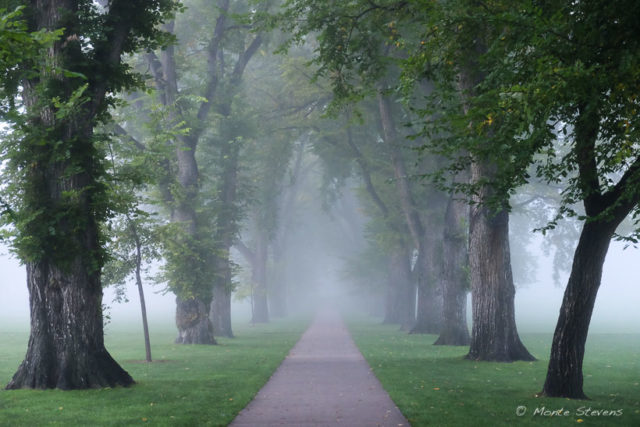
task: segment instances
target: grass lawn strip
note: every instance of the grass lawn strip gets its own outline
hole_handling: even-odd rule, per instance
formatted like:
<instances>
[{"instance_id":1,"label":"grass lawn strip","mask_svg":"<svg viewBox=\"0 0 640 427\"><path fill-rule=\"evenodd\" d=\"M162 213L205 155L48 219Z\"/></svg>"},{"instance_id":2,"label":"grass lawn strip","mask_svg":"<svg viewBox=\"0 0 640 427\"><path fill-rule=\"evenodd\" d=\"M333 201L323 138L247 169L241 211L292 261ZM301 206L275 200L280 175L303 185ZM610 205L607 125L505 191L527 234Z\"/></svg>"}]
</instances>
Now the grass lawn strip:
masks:
<instances>
[{"instance_id":1,"label":"grass lawn strip","mask_svg":"<svg viewBox=\"0 0 640 427\"><path fill-rule=\"evenodd\" d=\"M236 339L220 339L218 346L182 345L172 344L176 332L168 328L161 330L152 327L152 350L155 362L149 364L139 361L144 358L144 346L140 334L115 331L108 333L105 339L109 351L133 377L138 382L134 387L77 391L35 390L0 391L0 426L76 425L115 426L144 424L180 426L220 426L228 424L266 382L296 342L309 323L305 321L276 321L266 325L235 325ZM6 385L24 356L27 334L3 331L0 335L0 383Z\"/></svg>"},{"instance_id":2,"label":"grass lawn strip","mask_svg":"<svg viewBox=\"0 0 640 427\"><path fill-rule=\"evenodd\" d=\"M539 360L534 362L496 363L467 361L462 358L469 348L461 347L433 346L436 335L408 335L393 325L381 325L378 320L351 319L348 325L356 344L391 397L413 426L437 425L442 426L516 426L539 425L640 426L640 336L626 334L594 334L589 337L584 365L585 391L591 400L581 401L562 399L536 398L535 394L540 391L545 378L552 335L542 334L523 334L522 338L526 346Z\"/></svg>"}]
</instances>

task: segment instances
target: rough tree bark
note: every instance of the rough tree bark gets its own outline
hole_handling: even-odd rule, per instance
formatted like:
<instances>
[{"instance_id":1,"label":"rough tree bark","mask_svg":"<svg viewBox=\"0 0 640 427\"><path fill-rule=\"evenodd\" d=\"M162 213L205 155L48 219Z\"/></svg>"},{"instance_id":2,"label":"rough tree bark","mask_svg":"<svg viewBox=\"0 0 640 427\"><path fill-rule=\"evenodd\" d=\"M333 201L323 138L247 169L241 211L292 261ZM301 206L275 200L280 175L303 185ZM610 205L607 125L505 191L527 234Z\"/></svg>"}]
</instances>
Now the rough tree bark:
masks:
<instances>
[{"instance_id":1,"label":"rough tree bark","mask_svg":"<svg viewBox=\"0 0 640 427\"><path fill-rule=\"evenodd\" d=\"M92 217L91 199L83 195L78 200L78 210L86 214L87 223L81 233L72 231L74 224L65 221L57 231L73 240L74 246L82 249L83 253L76 254L67 266L61 266L50 260L27 263L27 284L30 296L31 330L26 356L7 388L11 389L26 388L47 388L76 389L130 385L135 381L115 362L104 347L102 309L102 288L100 278L100 270L96 268L90 255L99 252L99 245L97 225ZM64 192L85 190L91 183L91 178L84 173L69 178L65 176L65 165L56 165L36 174L40 176L37 180L48 187L46 200L52 207L62 202Z\"/></svg>"},{"instance_id":2,"label":"rough tree bark","mask_svg":"<svg viewBox=\"0 0 640 427\"><path fill-rule=\"evenodd\" d=\"M469 207L465 200L457 200L455 194L450 194L446 211L443 238L443 261L442 266L443 296L443 323L439 338L435 341L434 345L469 345L470 339L467 324L466 314L468 285L468 270L467 230Z\"/></svg>"},{"instance_id":3,"label":"rough tree bark","mask_svg":"<svg viewBox=\"0 0 640 427\"><path fill-rule=\"evenodd\" d=\"M381 124L384 141L390 149L392 163L394 170L395 181L402 210L413 241L414 246L420 253L421 249L422 239L424 235L424 228L415 204L407 171L398 145L399 137L398 137L389 98L381 93L377 94L379 115L381 119Z\"/></svg>"},{"instance_id":4,"label":"rough tree bark","mask_svg":"<svg viewBox=\"0 0 640 427\"><path fill-rule=\"evenodd\" d=\"M87 273L89 267L78 259L68 271L59 268L47 262L27 263L27 283L30 295L31 319L31 330L26 357L8 385L6 389L33 388L44 388L75 389L109 387L120 385L127 386L134 383L130 375L117 364L104 347L103 334L103 323L101 307L102 290L98 273Z\"/></svg>"},{"instance_id":5,"label":"rough tree bark","mask_svg":"<svg viewBox=\"0 0 640 427\"><path fill-rule=\"evenodd\" d=\"M515 291L511 268L508 229L509 213L505 207L495 214L486 206L478 203L487 199L480 195L481 199L471 207L469 246L470 272L472 299L472 335L469 352L465 358L477 360L508 362L518 360L535 360L519 339L515 322L514 303ZM481 177L489 176L485 166L476 162L471 166L472 180L477 180Z\"/></svg>"},{"instance_id":6,"label":"rough tree bark","mask_svg":"<svg viewBox=\"0 0 640 427\"><path fill-rule=\"evenodd\" d=\"M176 297L176 325L178 329L178 335L175 341L178 344L216 344L213 333L213 327L209 317L209 309L210 305L197 298L184 298Z\"/></svg>"},{"instance_id":7,"label":"rough tree bark","mask_svg":"<svg viewBox=\"0 0 640 427\"><path fill-rule=\"evenodd\" d=\"M469 353L465 358L473 360L498 361L506 362L518 360L535 360L522 343L517 332L514 309L515 288L512 275L508 232L509 224L508 200L503 201L503 206L497 209L491 209L488 205L492 190L489 185L484 184L473 194L469 225L469 259L472 302L472 333ZM483 41L477 39L472 51L469 52L468 63L464 66L459 79L459 89L462 97L467 99L473 95L475 89L485 78L484 74L477 71L477 60L486 50ZM475 156L470 163L470 184L491 183L495 173L495 166L485 159ZM483 144L491 144L491 133ZM463 108L466 114L470 105L464 104Z\"/></svg>"}]
</instances>

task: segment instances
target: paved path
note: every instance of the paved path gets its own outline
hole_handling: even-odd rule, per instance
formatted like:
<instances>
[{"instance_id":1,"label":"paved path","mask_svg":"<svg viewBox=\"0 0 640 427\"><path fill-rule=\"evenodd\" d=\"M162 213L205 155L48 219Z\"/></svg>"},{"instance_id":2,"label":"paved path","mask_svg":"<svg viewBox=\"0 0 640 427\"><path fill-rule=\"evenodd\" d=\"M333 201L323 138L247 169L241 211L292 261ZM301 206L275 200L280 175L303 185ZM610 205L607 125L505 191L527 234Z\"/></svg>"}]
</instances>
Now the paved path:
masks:
<instances>
[{"instance_id":1,"label":"paved path","mask_svg":"<svg viewBox=\"0 0 640 427\"><path fill-rule=\"evenodd\" d=\"M387 426L410 426L370 370L369 366L353 342L338 313L331 310L323 310L316 316L315 320L271 378L250 403L230 425L235 427L256 426L345 426L352 427Z\"/></svg>"}]
</instances>

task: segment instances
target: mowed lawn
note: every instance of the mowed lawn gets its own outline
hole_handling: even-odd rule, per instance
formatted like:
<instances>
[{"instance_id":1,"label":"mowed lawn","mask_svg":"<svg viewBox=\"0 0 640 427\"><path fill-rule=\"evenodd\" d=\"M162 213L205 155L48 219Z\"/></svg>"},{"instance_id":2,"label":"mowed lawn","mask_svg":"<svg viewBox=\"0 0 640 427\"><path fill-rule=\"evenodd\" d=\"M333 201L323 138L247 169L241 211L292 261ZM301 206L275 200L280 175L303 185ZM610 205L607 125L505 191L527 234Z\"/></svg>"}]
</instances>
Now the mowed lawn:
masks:
<instances>
[{"instance_id":1,"label":"mowed lawn","mask_svg":"<svg viewBox=\"0 0 640 427\"><path fill-rule=\"evenodd\" d=\"M536 398L535 394L540 391L545 378L552 335L542 334L523 334L522 339L527 347L539 360L534 362L496 363L463 361L467 348L433 346L436 335L408 335L392 325L381 325L378 320L349 320L349 328L359 348L388 393L413 426L525 426L529 425L640 426L640 335L616 335L594 334L589 336L584 366L585 392L591 400L581 401L562 399Z\"/></svg>"},{"instance_id":2,"label":"mowed lawn","mask_svg":"<svg viewBox=\"0 0 640 427\"><path fill-rule=\"evenodd\" d=\"M76 426L163 425L180 426L227 425L266 382L296 342L308 324L306 320L284 320L265 325L250 326L245 322L235 326L236 339L220 339L218 346L184 345L173 344L176 335L170 326L160 330L152 325L152 350L155 361L150 364L141 361L144 357L144 348L140 332L109 331L105 339L109 351L134 378L138 383L130 388L121 388L78 391L36 390L0 391L0 426L28 426L53 425ZM24 356L26 349L27 333L7 331L6 326L0 332L0 382L4 388Z\"/></svg>"}]
</instances>

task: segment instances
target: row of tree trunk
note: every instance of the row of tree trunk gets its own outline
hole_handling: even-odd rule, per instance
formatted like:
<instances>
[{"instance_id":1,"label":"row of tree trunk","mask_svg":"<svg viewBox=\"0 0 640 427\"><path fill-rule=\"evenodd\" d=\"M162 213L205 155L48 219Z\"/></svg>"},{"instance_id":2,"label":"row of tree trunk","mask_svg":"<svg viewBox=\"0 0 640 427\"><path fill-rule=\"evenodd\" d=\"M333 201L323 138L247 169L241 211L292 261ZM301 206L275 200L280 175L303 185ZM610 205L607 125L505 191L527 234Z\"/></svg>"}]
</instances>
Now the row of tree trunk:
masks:
<instances>
[{"instance_id":1,"label":"row of tree trunk","mask_svg":"<svg viewBox=\"0 0 640 427\"><path fill-rule=\"evenodd\" d=\"M397 251L390 255L390 273L389 298L385 320L400 323L403 330L409 328L411 333L439 334L436 345L470 345L468 359L503 361L534 359L520 341L515 324L514 305L515 288L512 279L508 235L508 213L506 209L496 213L485 206L486 194L477 195L471 208L466 200L457 200L454 193L448 197L441 227L432 225L440 222L431 220L428 229L413 199L413 192L404 163L396 130L390 100L381 92L378 96L378 106L383 137L390 150L400 202L414 246L419 251L413 276L417 293L417 309L415 299L407 298L406 265L401 269ZM491 172L481 162L473 162L470 176L461 174L454 179L481 182ZM466 295L470 289L472 294L472 334L469 338L466 319ZM399 314L396 310L406 310L407 314ZM406 249L403 257L408 258Z\"/></svg>"}]
</instances>

